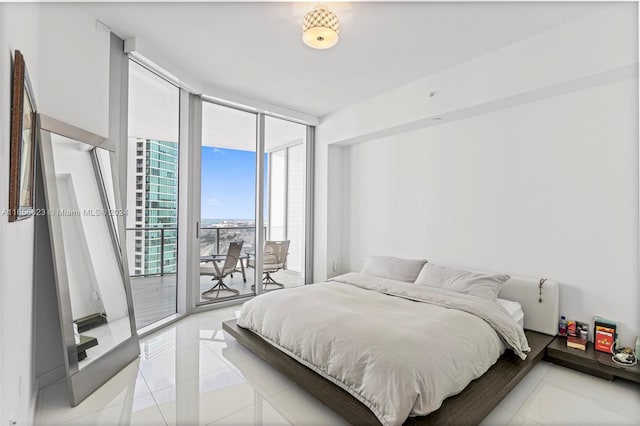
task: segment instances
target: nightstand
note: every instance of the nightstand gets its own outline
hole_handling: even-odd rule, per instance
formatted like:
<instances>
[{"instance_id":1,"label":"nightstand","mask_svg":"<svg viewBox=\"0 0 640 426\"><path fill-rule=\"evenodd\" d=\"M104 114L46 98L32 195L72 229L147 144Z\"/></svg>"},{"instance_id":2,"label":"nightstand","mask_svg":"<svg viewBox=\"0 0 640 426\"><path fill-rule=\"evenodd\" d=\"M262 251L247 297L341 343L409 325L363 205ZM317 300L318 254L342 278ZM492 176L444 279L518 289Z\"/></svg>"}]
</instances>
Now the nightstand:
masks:
<instances>
[{"instance_id":1,"label":"nightstand","mask_svg":"<svg viewBox=\"0 0 640 426\"><path fill-rule=\"evenodd\" d=\"M611 359L611 355L594 349L592 342L588 342L586 351L567 347L566 341L566 337L557 336L546 349L545 359L558 365L570 368L609 380L613 380L616 377L628 380L636 383L640 383L640 365L630 366L621 366L615 363Z\"/></svg>"}]
</instances>

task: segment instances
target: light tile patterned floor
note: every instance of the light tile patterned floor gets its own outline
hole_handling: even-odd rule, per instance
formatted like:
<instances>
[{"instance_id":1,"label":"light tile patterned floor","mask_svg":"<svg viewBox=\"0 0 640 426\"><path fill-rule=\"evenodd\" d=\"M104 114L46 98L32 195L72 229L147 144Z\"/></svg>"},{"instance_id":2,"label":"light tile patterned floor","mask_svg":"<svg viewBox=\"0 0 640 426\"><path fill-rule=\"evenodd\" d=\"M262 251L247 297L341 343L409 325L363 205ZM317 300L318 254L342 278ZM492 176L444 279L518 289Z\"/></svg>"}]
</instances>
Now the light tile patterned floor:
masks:
<instances>
[{"instance_id":1,"label":"light tile patterned floor","mask_svg":"<svg viewBox=\"0 0 640 426\"><path fill-rule=\"evenodd\" d=\"M243 347L220 329L222 321L235 318L239 306L193 315L141 340L141 356L76 407L69 407L65 382L57 383L42 390L39 397L35 423L42 425L63 424L92 425L189 425L194 424L209 425L330 425L347 424L344 420ZM542 362L518 385L484 421L483 425L527 424L563 425L572 424L640 424L640 395L638 386L622 381L610 382L547 363Z\"/></svg>"}]
</instances>

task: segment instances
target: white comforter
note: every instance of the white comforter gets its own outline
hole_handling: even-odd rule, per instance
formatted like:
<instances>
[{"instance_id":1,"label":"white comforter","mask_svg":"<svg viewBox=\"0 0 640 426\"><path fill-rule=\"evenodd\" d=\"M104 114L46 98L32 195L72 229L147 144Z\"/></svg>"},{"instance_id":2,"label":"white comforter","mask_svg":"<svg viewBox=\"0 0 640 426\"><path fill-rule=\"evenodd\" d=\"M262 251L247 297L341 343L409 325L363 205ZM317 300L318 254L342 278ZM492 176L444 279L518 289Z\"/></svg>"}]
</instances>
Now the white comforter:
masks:
<instances>
[{"instance_id":1,"label":"white comforter","mask_svg":"<svg viewBox=\"0 0 640 426\"><path fill-rule=\"evenodd\" d=\"M507 346L524 359L524 352L529 350L523 329L498 304L480 298L450 291L383 279L353 272L336 278L330 282L267 293L244 304L237 325L251 330L281 350L346 390L372 410L383 425L400 425L410 416L425 415L439 408L444 399L463 390L469 382L485 373L496 361Z\"/></svg>"}]
</instances>

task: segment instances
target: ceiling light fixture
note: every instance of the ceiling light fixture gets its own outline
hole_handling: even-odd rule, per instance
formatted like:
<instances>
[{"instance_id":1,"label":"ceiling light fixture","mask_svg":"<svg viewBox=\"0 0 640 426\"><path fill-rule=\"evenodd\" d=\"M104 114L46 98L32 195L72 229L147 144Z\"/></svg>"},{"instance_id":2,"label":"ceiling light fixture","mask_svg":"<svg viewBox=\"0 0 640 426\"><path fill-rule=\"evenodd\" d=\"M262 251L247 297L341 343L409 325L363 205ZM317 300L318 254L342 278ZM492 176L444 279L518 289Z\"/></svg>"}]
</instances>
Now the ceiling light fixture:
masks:
<instances>
[{"instance_id":1,"label":"ceiling light fixture","mask_svg":"<svg viewBox=\"0 0 640 426\"><path fill-rule=\"evenodd\" d=\"M305 15L303 22L303 42L310 47L317 49L327 49L332 47L338 42L339 36L339 22L337 16L324 6L317 6L315 9Z\"/></svg>"}]
</instances>

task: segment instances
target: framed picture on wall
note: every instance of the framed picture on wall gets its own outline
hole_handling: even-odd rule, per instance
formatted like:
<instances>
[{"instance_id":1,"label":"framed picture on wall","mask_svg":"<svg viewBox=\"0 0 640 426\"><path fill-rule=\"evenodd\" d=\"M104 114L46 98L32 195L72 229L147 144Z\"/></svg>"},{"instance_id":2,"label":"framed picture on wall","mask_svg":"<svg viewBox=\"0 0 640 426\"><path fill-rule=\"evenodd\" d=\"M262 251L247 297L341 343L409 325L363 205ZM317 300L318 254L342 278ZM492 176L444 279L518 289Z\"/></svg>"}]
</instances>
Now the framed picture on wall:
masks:
<instances>
[{"instance_id":1,"label":"framed picture on wall","mask_svg":"<svg viewBox=\"0 0 640 426\"><path fill-rule=\"evenodd\" d=\"M35 164L36 108L35 101L23 55L17 49L14 54L13 69L11 111L10 159L9 200L9 223L30 217L34 212L34 170Z\"/></svg>"}]
</instances>

